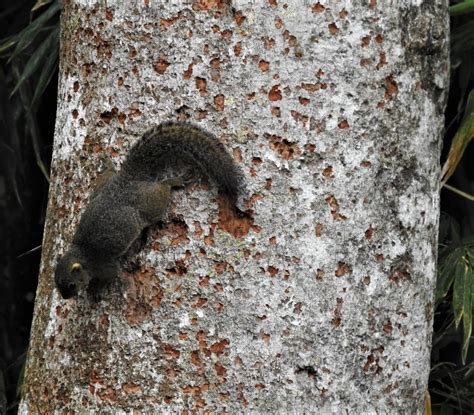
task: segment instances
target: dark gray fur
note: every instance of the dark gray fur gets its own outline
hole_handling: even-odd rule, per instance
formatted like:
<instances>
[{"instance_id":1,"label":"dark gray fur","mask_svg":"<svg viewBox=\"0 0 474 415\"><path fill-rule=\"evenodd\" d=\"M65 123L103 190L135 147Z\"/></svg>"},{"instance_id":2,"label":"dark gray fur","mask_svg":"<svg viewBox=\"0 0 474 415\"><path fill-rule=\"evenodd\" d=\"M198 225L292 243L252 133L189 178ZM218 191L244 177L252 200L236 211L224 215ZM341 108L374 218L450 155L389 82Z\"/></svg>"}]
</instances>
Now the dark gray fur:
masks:
<instances>
[{"instance_id":1,"label":"dark gray fur","mask_svg":"<svg viewBox=\"0 0 474 415\"><path fill-rule=\"evenodd\" d=\"M193 166L211 178L217 185L220 190L233 204L238 196L241 176L231 157L213 135L192 124L169 122L152 128L133 146L120 171L109 175L108 180L96 190L81 218L70 248L58 262L55 275L56 286L64 298L75 297L81 289L98 290L118 276L119 270L119 260L146 227L161 220L165 215L170 196L171 188L183 184L179 177L159 182L155 181L156 177L168 168L183 164Z\"/></svg>"}]
</instances>

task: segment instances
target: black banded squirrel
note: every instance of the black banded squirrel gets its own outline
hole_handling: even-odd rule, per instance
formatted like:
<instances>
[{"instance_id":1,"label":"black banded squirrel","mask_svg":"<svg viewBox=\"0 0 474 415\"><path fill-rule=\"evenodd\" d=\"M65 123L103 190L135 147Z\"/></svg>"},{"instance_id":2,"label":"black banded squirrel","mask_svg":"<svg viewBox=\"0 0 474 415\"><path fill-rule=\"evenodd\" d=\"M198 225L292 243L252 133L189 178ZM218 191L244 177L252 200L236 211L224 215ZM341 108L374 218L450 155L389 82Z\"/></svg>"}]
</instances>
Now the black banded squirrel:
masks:
<instances>
[{"instance_id":1,"label":"black banded squirrel","mask_svg":"<svg viewBox=\"0 0 474 415\"><path fill-rule=\"evenodd\" d=\"M78 295L79 291L86 289L98 290L118 276L120 259L145 228L163 219L170 199L171 188L183 185L185 180L183 176L156 182L157 175L170 168L183 164L197 169L211 178L217 185L219 190L234 206L238 195L242 177L233 160L213 135L192 124L180 122L167 122L152 128L132 147L119 172L111 170L104 173L104 180L93 194L89 203L81 218L70 248L58 261L55 274L55 283L63 298L67 299Z\"/></svg>"}]
</instances>

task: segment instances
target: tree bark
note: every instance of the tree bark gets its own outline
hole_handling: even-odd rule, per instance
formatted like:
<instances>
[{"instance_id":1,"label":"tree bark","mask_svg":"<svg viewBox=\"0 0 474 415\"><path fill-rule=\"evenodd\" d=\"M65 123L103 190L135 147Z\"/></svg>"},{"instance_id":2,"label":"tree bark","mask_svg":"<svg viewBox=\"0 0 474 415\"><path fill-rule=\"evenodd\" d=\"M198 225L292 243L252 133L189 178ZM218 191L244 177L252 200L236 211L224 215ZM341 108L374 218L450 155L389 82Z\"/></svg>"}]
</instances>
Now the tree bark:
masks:
<instances>
[{"instance_id":1,"label":"tree bark","mask_svg":"<svg viewBox=\"0 0 474 415\"><path fill-rule=\"evenodd\" d=\"M361 413L421 412L428 380L439 209L439 153L448 75L447 43L448 19L446 2L340 2L246 2L240 1L106 2L108 7L84 0L65 1L61 25L60 82L50 193L42 263L20 412L138 412L322 413L326 411ZM109 156L118 167L131 146L151 125L172 119L188 119L215 133L242 168L247 189L238 206L248 213L236 219L220 204L214 189L196 185L175 193L164 228L151 227L144 249L124 260L122 276L96 305L83 295L76 300L62 300L53 286L55 262L67 247L105 159Z\"/></svg>"}]
</instances>

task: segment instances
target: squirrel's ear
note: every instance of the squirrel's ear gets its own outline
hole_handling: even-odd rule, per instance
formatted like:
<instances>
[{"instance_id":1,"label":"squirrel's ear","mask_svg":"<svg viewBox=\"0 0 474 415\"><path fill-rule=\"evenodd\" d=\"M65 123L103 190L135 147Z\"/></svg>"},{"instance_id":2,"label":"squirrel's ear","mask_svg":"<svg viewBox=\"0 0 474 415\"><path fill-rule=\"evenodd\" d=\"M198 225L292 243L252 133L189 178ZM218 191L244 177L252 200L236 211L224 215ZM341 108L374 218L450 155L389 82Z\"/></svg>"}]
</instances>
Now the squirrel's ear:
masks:
<instances>
[{"instance_id":1,"label":"squirrel's ear","mask_svg":"<svg viewBox=\"0 0 474 415\"><path fill-rule=\"evenodd\" d=\"M73 272L80 271L82 267L82 265L80 263L76 262L77 263L73 263L71 267L71 271Z\"/></svg>"}]
</instances>

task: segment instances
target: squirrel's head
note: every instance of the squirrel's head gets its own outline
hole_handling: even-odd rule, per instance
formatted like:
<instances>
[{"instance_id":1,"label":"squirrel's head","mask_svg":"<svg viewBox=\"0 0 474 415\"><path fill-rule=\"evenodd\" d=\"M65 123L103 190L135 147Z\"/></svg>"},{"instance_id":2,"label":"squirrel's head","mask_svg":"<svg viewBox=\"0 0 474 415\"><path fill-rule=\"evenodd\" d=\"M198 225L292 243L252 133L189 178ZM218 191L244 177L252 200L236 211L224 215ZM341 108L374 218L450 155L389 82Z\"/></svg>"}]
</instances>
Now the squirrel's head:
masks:
<instances>
[{"instance_id":1,"label":"squirrel's head","mask_svg":"<svg viewBox=\"0 0 474 415\"><path fill-rule=\"evenodd\" d=\"M64 299L68 299L77 296L79 291L86 289L90 281L90 277L84 265L84 262L80 255L73 249L71 249L58 261L55 273L55 283L57 288Z\"/></svg>"}]
</instances>

